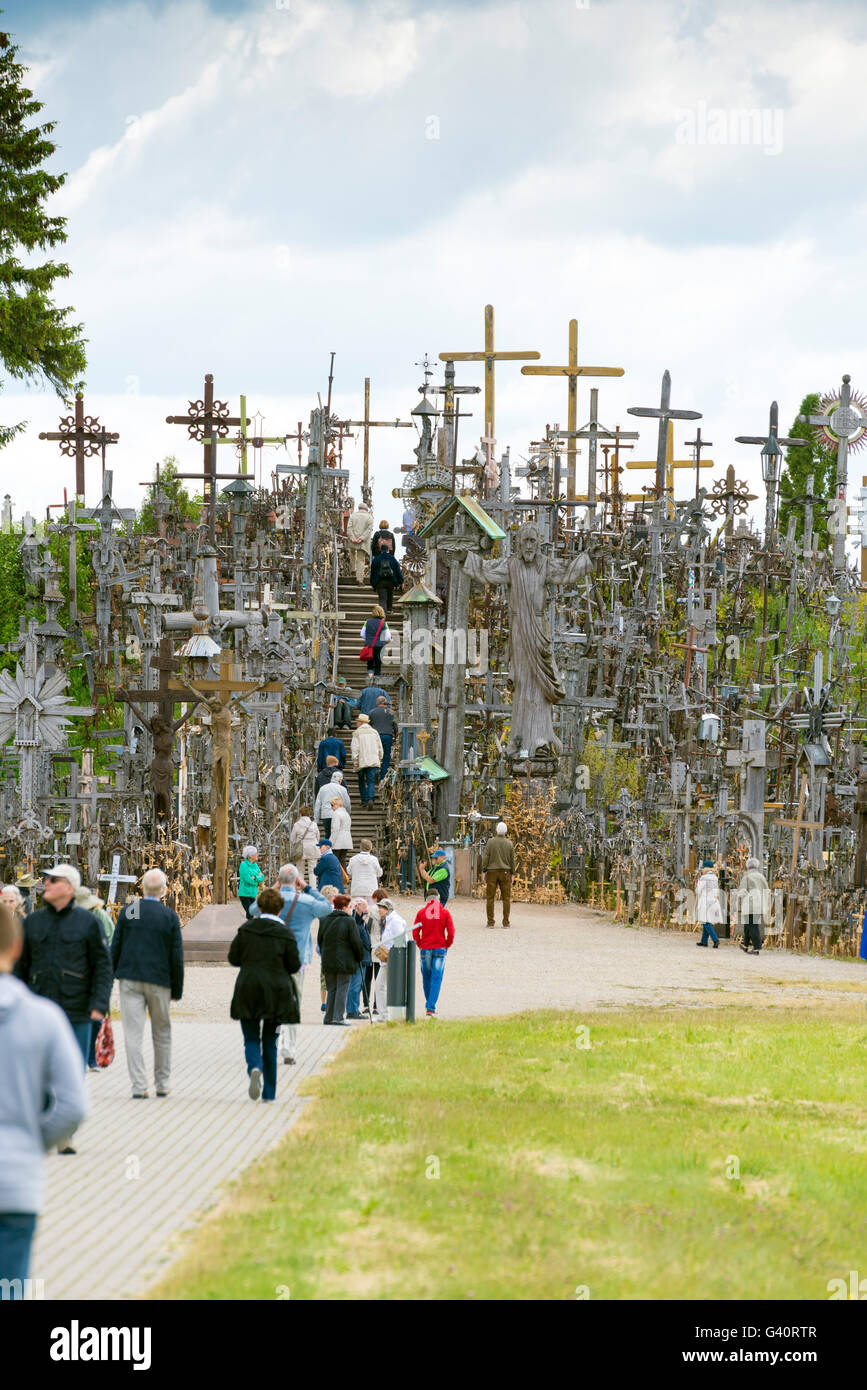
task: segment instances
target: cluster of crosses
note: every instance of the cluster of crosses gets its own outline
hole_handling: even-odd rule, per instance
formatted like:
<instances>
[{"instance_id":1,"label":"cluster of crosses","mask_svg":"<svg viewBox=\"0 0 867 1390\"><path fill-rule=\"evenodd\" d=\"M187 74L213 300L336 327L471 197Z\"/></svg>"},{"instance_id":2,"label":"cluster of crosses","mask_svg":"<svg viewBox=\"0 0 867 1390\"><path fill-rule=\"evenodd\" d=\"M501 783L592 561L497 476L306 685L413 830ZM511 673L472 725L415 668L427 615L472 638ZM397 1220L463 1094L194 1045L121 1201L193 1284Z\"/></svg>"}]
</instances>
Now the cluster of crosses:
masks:
<instances>
[{"instance_id":1,"label":"cluster of crosses","mask_svg":"<svg viewBox=\"0 0 867 1390\"><path fill-rule=\"evenodd\" d=\"M706 857L735 872L755 854L775 888L777 929L787 941L834 942L850 939L867 873L867 785L857 609L862 580L846 560L848 458L867 437L867 411L846 377L806 423L836 460L834 496L820 498L811 479L778 524L784 451L805 441L781 437L775 402L764 430L737 439L760 454L765 492L762 533L748 523L752 494L731 463L716 468L696 410L681 408L666 370L657 404L629 408L628 415L657 423L650 459L635 458L639 433L600 415L600 387L582 382L623 376L623 368L581 362L577 320L569 321L566 360L548 365L535 350L496 347L493 307L486 306L481 347L441 352L442 385L430 358L409 420L372 420L368 377L359 419L338 419L328 401L284 434L265 435L262 419L217 398L211 375L185 412L167 417L201 450L200 467L147 480L140 509L116 506L109 457L121 444L78 400L57 431L43 435L75 463L74 491L39 521L14 522L8 498L1 524L19 543L29 603L0 675L0 836L7 878L35 875L58 855L76 860L115 902L159 843L199 855L213 901L230 901L240 846L255 841L269 870L286 858L291 821L311 795L315 753L350 660L358 667L357 615L374 597L354 582L345 526L351 505L343 444L356 432L364 451L358 497L372 499L372 431L415 427L402 482L404 587L396 602L383 676L399 725L394 798L384 798L374 828L393 871L406 882L418 838L473 853L512 795L546 798L551 824L532 853L540 888L555 874L568 895L614 902L625 916L666 918ZM547 423L518 467L496 441L497 373L519 390L521 374L565 383L565 425ZM175 504L179 479L201 499L197 519L186 521ZM457 363L483 366L483 386L457 383ZM459 424L476 414L478 446L459 449ZM832 540L820 549L815 521L824 507ZM691 469L687 498L678 497L677 475Z\"/></svg>"}]
</instances>

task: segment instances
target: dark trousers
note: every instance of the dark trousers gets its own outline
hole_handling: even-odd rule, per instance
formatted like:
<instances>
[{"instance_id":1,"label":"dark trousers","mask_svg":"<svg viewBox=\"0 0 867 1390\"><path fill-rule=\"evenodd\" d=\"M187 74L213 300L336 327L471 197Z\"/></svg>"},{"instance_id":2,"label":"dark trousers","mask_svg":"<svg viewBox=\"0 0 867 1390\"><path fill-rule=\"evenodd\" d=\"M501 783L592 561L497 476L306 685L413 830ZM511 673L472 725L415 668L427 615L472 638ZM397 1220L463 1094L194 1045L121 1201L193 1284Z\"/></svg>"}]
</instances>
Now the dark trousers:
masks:
<instances>
[{"instance_id":1,"label":"dark trousers","mask_svg":"<svg viewBox=\"0 0 867 1390\"><path fill-rule=\"evenodd\" d=\"M383 759L379 771L376 776L377 781L384 779L388 772L390 764L390 759L393 742L393 735L389 734L381 734L380 737L383 749Z\"/></svg>"},{"instance_id":2,"label":"dark trousers","mask_svg":"<svg viewBox=\"0 0 867 1390\"><path fill-rule=\"evenodd\" d=\"M239 900L247 915L249 918L250 908L256 900L256 897L242 896L239 895Z\"/></svg>"},{"instance_id":3,"label":"dark trousers","mask_svg":"<svg viewBox=\"0 0 867 1390\"><path fill-rule=\"evenodd\" d=\"M762 949L762 943L760 929L759 925L753 920L753 915L749 914L744 924L744 943L746 947L752 946L755 951L758 952Z\"/></svg>"},{"instance_id":4,"label":"dark trousers","mask_svg":"<svg viewBox=\"0 0 867 1390\"><path fill-rule=\"evenodd\" d=\"M494 926L494 911L497 889L499 885L502 900L503 922L504 927L509 925L511 898L511 874L505 870L489 870L486 874L486 889L487 925Z\"/></svg>"},{"instance_id":5,"label":"dark trousers","mask_svg":"<svg viewBox=\"0 0 867 1390\"><path fill-rule=\"evenodd\" d=\"M330 833L332 816L325 817L324 814L321 818L321 822L323 833L322 838L330 839Z\"/></svg>"},{"instance_id":6,"label":"dark trousers","mask_svg":"<svg viewBox=\"0 0 867 1390\"><path fill-rule=\"evenodd\" d=\"M394 587L393 582L386 584L380 584L376 590L380 605L386 613L391 612Z\"/></svg>"},{"instance_id":7,"label":"dark trousers","mask_svg":"<svg viewBox=\"0 0 867 1390\"><path fill-rule=\"evenodd\" d=\"M367 670L375 676L380 676L382 668L382 654L383 646L374 646L374 655L373 660L367 662Z\"/></svg>"},{"instance_id":8,"label":"dark trousers","mask_svg":"<svg viewBox=\"0 0 867 1390\"><path fill-rule=\"evenodd\" d=\"M31 1247L38 1217L31 1213L0 1213L0 1280L18 1281L22 1283L28 1278ZM9 1290L8 1296L12 1299L24 1298L24 1290L14 1285ZM6 1293L0 1293L0 1298L5 1297Z\"/></svg>"},{"instance_id":9,"label":"dark trousers","mask_svg":"<svg viewBox=\"0 0 867 1390\"><path fill-rule=\"evenodd\" d=\"M325 980L327 993L326 998L325 1024L341 1023L344 1019L347 995L352 978L352 974L338 974L326 973Z\"/></svg>"},{"instance_id":10,"label":"dark trousers","mask_svg":"<svg viewBox=\"0 0 867 1390\"><path fill-rule=\"evenodd\" d=\"M362 805L375 800L376 768L370 767L358 770L358 778L359 792Z\"/></svg>"},{"instance_id":11,"label":"dark trousers","mask_svg":"<svg viewBox=\"0 0 867 1390\"><path fill-rule=\"evenodd\" d=\"M272 1019L241 1019L244 1042L245 1057L248 1075L254 1068L260 1070L263 1075L262 1099L266 1101L275 1099L276 1090L277 1064L277 1043L280 1025Z\"/></svg>"},{"instance_id":12,"label":"dark trousers","mask_svg":"<svg viewBox=\"0 0 867 1390\"><path fill-rule=\"evenodd\" d=\"M89 1048L87 1060L87 1064L89 1068L93 1068L97 1066L95 1050L96 1042L102 1024L102 1020L91 1020L91 1028Z\"/></svg>"}]
</instances>

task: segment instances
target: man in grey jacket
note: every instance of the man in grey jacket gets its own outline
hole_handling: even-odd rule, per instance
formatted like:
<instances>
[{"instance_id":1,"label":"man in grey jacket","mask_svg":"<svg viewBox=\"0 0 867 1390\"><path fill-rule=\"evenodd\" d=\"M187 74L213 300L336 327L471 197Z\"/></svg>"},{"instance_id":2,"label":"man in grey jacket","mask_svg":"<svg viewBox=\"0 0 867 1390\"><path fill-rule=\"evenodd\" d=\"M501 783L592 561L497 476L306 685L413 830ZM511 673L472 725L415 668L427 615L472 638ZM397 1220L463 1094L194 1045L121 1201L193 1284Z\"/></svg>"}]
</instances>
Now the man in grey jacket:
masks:
<instances>
[{"instance_id":1,"label":"man in grey jacket","mask_svg":"<svg viewBox=\"0 0 867 1390\"><path fill-rule=\"evenodd\" d=\"M65 1141L85 1116L88 1108L80 1052L70 1024L63 1010L51 1000L37 996L11 973L22 949L23 936L20 922L5 906L0 905L0 1146L0 1279L12 1298L22 1298L28 1273L31 1245L44 1195L43 1153Z\"/></svg>"}]
</instances>

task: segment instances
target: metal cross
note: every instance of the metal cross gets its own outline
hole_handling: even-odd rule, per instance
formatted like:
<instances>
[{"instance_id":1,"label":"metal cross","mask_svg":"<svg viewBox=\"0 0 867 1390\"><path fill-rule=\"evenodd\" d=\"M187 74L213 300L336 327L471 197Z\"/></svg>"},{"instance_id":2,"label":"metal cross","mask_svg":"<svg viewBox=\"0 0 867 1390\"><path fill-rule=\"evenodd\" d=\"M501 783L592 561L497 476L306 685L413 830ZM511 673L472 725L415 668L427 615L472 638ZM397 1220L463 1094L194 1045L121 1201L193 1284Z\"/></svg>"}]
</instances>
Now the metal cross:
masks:
<instances>
[{"instance_id":1,"label":"metal cross","mask_svg":"<svg viewBox=\"0 0 867 1390\"><path fill-rule=\"evenodd\" d=\"M657 418L659 422L658 431L658 442L656 468L656 486L657 496L662 498L665 488L665 473L667 453L668 425L672 419L702 419L701 412L677 410L670 407L671 379L667 368L663 374L659 407L629 407L627 413L641 417Z\"/></svg>"},{"instance_id":2,"label":"metal cross","mask_svg":"<svg viewBox=\"0 0 867 1390\"><path fill-rule=\"evenodd\" d=\"M75 458L76 476L76 498L83 498L85 491L84 460L101 450L103 472L105 467L105 449L107 445L118 442L119 434L106 431L95 416L84 416L83 395L76 392L74 414L60 418L59 429L54 432L40 432L39 440L58 441L63 455Z\"/></svg>"}]
</instances>

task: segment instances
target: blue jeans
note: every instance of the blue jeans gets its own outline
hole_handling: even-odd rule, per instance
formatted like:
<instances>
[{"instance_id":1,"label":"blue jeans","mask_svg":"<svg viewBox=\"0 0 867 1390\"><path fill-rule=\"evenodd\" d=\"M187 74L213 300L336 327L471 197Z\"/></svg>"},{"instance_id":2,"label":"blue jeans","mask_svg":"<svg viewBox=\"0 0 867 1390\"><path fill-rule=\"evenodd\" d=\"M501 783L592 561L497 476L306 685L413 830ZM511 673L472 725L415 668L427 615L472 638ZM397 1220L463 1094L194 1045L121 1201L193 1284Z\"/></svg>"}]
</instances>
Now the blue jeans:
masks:
<instances>
[{"instance_id":1,"label":"blue jeans","mask_svg":"<svg viewBox=\"0 0 867 1390\"><path fill-rule=\"evenodd\" d=\"M446 958L446 947L420 950L420 962L426 1009L430 1011L435 1011L441 988Z\"/></svg>"},{"instance_id":2,"label":"blue jeans","mask_svg":"<svg viewBox=\"0 0 867 1390\"><path fill-rule=\"evenodd\" d=\"M36 1214L11 1212L13 1213L0 1213L0 1280L25 1280L28 1276L31 1247L35 1231L37 1219ZM15 1299L16 1291L10 1290L10 1297ZM0 1291L0 1299L4 1295Z\"/></svg>"},{"instance_id":3,"label":"blue jeans","mask_svg":"<svg viewBox=\"0 0 867 1390\"><path fill-rule=\"evenodd\" d=\"M360 1009L364 967L360 966L352 977L348 992L346 1004L346 1014L357 1014Z\"/></svg>"},{"instance_id":4,"label":"blue jeans","mask_svg":"<svg viewBox=\"0 0 867 1390\"><path fill-rule=\"evenodd\" d=\"M706 946L709 936L716 944L719 939L711 923L704 923L702 927L702 932L701 945Z\"/></svg>"},{"instance_id":5,"label":"blue jeans","mask_svg":"<svg viewBox=\"0 0 867 1390\"><path fill-rule=\"evenodd\" d=\"M377 769L373 767L358 770L358 779L359 791L362 804L366 804L375 799L375 780Z\"/></svg>"},{"instance_id":6,"label":"blue jeans","mask_svg":"<svg viewBox=\"0 0 867 1390\"><path fill-rule=\"evenodd\" d=\"M100 1025L99 1021L88 1020L80 1023L71 1023L72 1030L82 1054L84 1065L86 1070L91 1044L91 1031L94 1026L98 1029Z\"/></svg>"},{"instance_id":7,"label":"blue jeans","mask_svg":"<svg viewBox=\"0 0 867 1390\"><path fill-rule=\"evenodd\" d=\"M260 1070L263 1075L262 1099L265 1101L274 1100L276 1092L277 1062L277 1041L279 1033L279 1024L271 1019L242 1019L241 1023L244 1039L244 1047L248 1076L254 1068Z\"/></svg>"},{"instance_id":8,"label":"blue jeans","mask_svg":"<svg viewBox=\"0 0 867 1390\"><path fill-rule=\"evenodd\" d=\"M383 757L381 765L376 777L376 781L383 780L389 771L391 751L393 743L393 735L387 734L381 734L380 736L383 749Z\"/></svg>"}]
</instances>

